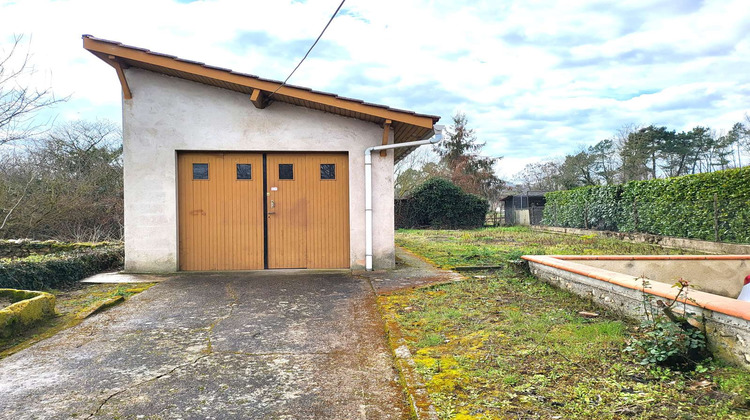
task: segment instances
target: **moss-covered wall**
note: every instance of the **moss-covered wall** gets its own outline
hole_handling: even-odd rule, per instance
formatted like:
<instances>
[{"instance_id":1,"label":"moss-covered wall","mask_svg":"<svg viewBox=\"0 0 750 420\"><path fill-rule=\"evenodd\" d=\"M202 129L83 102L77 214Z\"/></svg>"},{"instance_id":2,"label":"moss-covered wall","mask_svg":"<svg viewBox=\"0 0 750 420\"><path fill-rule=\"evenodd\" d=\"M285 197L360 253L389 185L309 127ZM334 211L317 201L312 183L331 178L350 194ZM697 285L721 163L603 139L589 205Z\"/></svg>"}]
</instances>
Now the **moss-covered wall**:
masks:
<instances>
[{"instance_id":1,"label":"moss-covered wall","mask_svg":"<svg viewBox=\"0 0 750 420\"><path fill-rule=\"evenodd\" d=\"M44 318L55 315L55 296L51 294L44 292L10 289L0 289L0 297L5 297L11 300L12 304L4 308L0 308L0 337L7 337L17 332L21 329L38 321Z\"/></svg>"},{"instance_id":2,"label":"moss-covered wall","mask_svg":"<svg viewBox=\"0 0 750 420\"><path fill-rule=\"evenodd\" d=\"M61 242L52 240L42 241L37 241L26 239L20 239L18 240L0 240L0 259L7 258L17 259L18 258L24 258L33 255L42 255L61 252L89 249L110 246L114 244L106 242L88 243L75 243Z\"/></svg>"},{"instance_id":3,"label":"moss-covered wall","mask_svg":"<svg viewBox=\"0 0 750 420\"><path fill-rule=\"evenodd\" d=\"M43 290L58 288L75 283L89 276L106 271L117 270L122 266L123 256L123 249L121 245L115 246L99 246L88 249L79 249L68 252L60 252L42 255L32 255L24 258L8 259L0 259L0 288Z\"/></svg>"}]
</instances>

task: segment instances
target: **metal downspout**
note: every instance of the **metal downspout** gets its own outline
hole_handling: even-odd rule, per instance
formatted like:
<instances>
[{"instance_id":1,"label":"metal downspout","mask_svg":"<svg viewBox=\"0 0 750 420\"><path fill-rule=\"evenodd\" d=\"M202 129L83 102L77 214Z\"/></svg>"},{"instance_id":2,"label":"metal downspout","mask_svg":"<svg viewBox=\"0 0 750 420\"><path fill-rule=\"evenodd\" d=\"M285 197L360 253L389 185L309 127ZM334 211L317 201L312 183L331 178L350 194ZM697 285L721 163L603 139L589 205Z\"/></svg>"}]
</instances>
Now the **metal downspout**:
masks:
<instances>
[{"instance_id":1,"label":"metal downspout","mask_svg":"<svg viewBox=\"0 0 750 420\"><path fill-rule=\"evenodd\" d=\"M372 152L406 147L419 146L429 144L434 144L438 143L442 140L442 136L441 132L437 132L432 138L425 140L369 147L365 151L365 214L366 230L365 234L366 238L366 254L365 267L367 271L373 271L373 228L372 205Z\"/></svg>"}]
</instances>

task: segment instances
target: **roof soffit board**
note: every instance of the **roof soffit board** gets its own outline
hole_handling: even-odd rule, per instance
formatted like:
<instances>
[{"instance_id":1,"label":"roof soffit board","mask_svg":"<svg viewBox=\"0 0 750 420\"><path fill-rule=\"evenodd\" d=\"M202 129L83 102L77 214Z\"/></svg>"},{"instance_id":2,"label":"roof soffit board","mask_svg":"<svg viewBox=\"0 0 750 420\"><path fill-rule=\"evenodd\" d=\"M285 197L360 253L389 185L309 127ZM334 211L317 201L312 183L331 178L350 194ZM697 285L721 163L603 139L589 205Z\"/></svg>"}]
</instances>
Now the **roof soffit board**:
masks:
<instances>
[{"instance_id":1,"label":"roof soffit board","mask_svg":"<svg viewBox=\"0 0 750 420\"><path fill-rule=\"evenodd\" d=\"M179 76L192 75L188 80L199 81L203 78L225 83L235 90L245 93L253 89L269 92L274 92L281 83L259 79L217 68L207 67L199 63L176 59L171 56L156 54L142 50L113 44L84 36L84 48L109 64L108 57L113 56L117 57L133 67L156 70L154 67L170 70ZM296 87L284 85L275 93L274 98L285 97L292 100L283 102L295 103L297 99L303 106L313 108L315 104L320 107L330 107L351 112L353 117L369 121L376 119L380 122L389 119L411 125L427 133L431 133L437 117L418 115L363 103L356 100L349 100L330 94L320 93ZM200 83L222 86L217 83L206 83ZM398 138L397 142L409 141ZM236 89L243 86L247 89ZM345 115L342 111L336 114Z\"/></svg>"}]
</instances>

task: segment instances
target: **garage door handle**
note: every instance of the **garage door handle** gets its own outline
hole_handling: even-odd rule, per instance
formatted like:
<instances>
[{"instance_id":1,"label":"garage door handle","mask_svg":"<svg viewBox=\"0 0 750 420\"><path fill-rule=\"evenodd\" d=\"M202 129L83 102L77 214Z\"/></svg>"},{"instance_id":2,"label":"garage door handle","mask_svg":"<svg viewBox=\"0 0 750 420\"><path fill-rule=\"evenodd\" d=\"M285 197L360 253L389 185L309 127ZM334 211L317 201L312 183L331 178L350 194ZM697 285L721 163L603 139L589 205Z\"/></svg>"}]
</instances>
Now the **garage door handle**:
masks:
<instances>
[{"instance_id":1,"label":"garage door handle","mask_svg":"<svg viewBox=\"0 0 750 420\"><path fill-rule=\"evenodd\" d=\"M277 214L275 212L269 212L267 213L268 215Z\"/></svg>"}]
</instances>

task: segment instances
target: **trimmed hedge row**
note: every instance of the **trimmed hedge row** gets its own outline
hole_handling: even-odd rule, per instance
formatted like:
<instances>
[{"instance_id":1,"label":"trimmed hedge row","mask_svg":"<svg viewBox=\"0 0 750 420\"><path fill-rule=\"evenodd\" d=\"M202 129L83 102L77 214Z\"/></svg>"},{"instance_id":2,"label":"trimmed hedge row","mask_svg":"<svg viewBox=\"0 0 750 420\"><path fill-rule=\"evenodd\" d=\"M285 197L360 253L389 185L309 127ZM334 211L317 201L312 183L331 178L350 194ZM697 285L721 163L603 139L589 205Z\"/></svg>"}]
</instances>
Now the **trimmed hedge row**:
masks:
<instances>
[{"instance_id":1,"label":"trimmed hedge row","mask_svg":"<svg viewBox=\"0 0 750 420\"><path fill-rule=\"evenodd\" d=\"M29 290L42 290L56 288L73 284L91 275L121 267L124 259L123 246L110 246L100 248L58 253L40 256L36 255L21 259L11 260L0 260L0 288L24 289Z\"/></svg>"},{"instance_id":2,"label":"trimmed hedge row","mask_svg":"<svg viewBox=\"0 0 750 420\"><path fill-rule=\"evenodd\" d=\"M672 178L630 182L622 185L585 187L566 191L549 192L545 195L546 201L543 223L552 226L644 233L668 236L731 242L750 242L750 167Z\"/></svg>"},{"instance_id":3,"label":"trimmed hedge row","mask_svg":"<svg viewBox=\"0 0 750 420\"><path fill-rule=\"evenodd\" d=\"M458 186L447 180L440 178L432 178L417 187L409 198L396 201L396 228L446 228L450 229L483 227L489 206L488 201L476 195L464 193Z\"/></svg>"}]
</instances>

